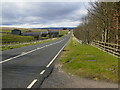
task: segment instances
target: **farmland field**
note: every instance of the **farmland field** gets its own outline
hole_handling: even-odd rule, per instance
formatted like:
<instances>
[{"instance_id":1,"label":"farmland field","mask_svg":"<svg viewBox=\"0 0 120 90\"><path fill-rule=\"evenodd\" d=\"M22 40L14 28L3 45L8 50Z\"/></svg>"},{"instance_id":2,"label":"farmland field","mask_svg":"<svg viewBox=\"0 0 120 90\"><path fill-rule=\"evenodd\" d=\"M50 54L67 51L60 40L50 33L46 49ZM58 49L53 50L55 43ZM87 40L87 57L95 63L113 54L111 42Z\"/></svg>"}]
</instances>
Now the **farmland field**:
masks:
<instances>
[{"instance_id":1,"label":"farmland field","mask_svg":"<svg viewBox=\"0 0 120 90\"><path fill-rule=\"evenodd\" d=\"M12 43L23 42L27 42L35 40L33 36L25 36L17 35L13 35L11 34L11 30L16 29L16 28L12 28L8 27L10 28L6 27L2 27L4 28L0 28L1 32L0 38L2 39L2 44L9 43L7 44ZM23 32L29 31L34 32L44 32L49 31L47 29L41 30L43 29L30 29L26 28L28 29L24 28L17 28L20 30ZM69 32L66 30L59 30L59 34L61 35L65 35ZM45 37L41 37L41 39L48 39ZM53 31L53 30L52 29L52 31ZM54 29L54 31L55 31L55 30Z\"/></svg>"},{"instance_id":2,"label":"farmland field","mask_svg":"<svg viewBox=\"0 0 120 90\"><path fill-rule=\"evenodd\" d=\"M10 33L12 31L10 30L17 29L18 29L22 31L23 32L29 31L29 30L33 32L44 32L48 30L44 29L46 30L38 29L33 29L29 28L31 29L27 28L19 28L7 27L4 27L0 28L1 33L2 32L6 32Z\"/></svg>"},{"instance_id":3,"label":"farmland field","mask_svg":"<svg viewBox=\"0 0 120 90\"><path fill-rule=\"evenodd\" d=\"M6 34L2 34L2 43L8 42L7 43L19 42L23 42L30 41L34 40L34 37L30 36L22 36L18 35Z\"/></svg>"}]
</instances>

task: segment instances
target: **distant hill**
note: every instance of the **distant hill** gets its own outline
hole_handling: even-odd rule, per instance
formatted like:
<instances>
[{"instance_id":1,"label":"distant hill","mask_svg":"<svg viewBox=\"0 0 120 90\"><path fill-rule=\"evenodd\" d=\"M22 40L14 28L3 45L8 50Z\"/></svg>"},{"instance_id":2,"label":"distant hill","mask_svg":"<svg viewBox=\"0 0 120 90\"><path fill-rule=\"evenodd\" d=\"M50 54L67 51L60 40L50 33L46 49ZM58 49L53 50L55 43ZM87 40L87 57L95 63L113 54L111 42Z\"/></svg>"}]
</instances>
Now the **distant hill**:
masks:
<instances>
[{"instance_id":1,"label":"distant hill","mask_svg":"<svg viewBox=\"0 0 120 90\"><path fill-rule=\"evenodd\" d=\"M70 29L75 29L77 27L51 27L39 28L24 28L12 27L1 27L0 30L11 30L15 29L26 30L36 30L34 29L39 30L44 29L42 30L46 29L53 30L57 30Z\"/></svg>"},{"instance_id":2,"label":"distant hill","mask_svg":"<svg viewBox=\"0 0 120 90\"><path fill-rule=\"evenodd\" d=\"M35 29L57 29L55 30L62 29L75 29L77 27L48 27L44 28L32 28Z\"/></svg>"}]
</instances>

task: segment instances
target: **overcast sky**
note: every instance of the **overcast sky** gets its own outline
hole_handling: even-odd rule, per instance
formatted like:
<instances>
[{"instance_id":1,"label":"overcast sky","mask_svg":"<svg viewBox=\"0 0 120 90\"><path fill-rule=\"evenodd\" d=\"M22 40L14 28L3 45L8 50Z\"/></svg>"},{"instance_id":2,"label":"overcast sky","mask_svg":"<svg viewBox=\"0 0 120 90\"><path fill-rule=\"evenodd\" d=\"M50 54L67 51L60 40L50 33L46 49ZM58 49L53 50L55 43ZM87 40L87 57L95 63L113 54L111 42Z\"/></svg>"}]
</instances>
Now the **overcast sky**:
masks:
<instances>
[{"instance_id":1,"label":"overcast sky","mask_svg":"<svg viewBox=\"0 0 120 90\"><path fill-rule=\"evenodd\" d=\"M2 14L0 16L2 20L2 26L13 26L29 28L33 28L48 27L75 27L79 25L81 23L80 18L81 18L87 14L87 9L89 6L88 2L2 2L2 8L1 10Z\"/></svg>"}]
</instances>

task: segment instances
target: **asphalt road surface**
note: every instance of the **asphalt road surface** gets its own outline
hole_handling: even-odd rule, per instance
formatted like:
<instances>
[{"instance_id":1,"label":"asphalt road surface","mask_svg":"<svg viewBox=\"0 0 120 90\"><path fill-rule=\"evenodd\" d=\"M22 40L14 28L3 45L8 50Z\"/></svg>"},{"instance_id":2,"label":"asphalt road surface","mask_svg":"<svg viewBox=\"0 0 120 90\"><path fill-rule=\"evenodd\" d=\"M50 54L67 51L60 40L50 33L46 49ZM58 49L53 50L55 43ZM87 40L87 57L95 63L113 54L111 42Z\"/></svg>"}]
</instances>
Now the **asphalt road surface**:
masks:
<instances>
[{"instance_id":1,"label":"asphalt road surface","mask_svg":"<svg viewBox=\"0 0 120 90\"><path fill-rule=\"evenodd\" d=\"M54 66L54 62L56 58L65 46L69 40L71 35L71 34L68 35L58 40L53 41L45 43L35 45L24 47L14 49L10 50L3 51L2 54L2 59L3 59L0 63L1 65L2 63L2 88L39 88L42 83L47 76L48 78L48 76L52 70Z\"/></svg>"}]
</instances>

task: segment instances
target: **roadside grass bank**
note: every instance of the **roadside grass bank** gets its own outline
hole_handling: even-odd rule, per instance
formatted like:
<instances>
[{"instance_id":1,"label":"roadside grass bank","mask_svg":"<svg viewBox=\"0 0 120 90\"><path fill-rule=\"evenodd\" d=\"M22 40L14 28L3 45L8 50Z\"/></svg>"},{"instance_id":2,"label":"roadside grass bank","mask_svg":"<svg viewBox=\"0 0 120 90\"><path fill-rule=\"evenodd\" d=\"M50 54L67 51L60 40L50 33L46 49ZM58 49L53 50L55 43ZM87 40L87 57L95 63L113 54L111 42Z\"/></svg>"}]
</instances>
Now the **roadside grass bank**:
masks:
<instances>
[{"instance_id":1,"label":"roadside grass bank","mask_svg":"<svg viewBox=\"0 0 120 90\"><path fill-rule=\"evenodd\" d=\"M73 36L70 41L66 47L61 54L59 58L58 58L60 63L62 66L62 70L70 74L75 75L86 78L97 80L103 80L111 82L113 82L117 83L119 81L118 72L118 60L117 58L102 51L101 51L98 49L92 46L78 43Z\"/></svg>"},{"instance_id":2,"label":"roadside grass bank","mask_svg":"<svg viewBox=\"0 0 120 90\"><path fill-rule=\"evenodd\" d=\"M28 46L33 45L39 44L52 41L54 40L61 39L59 38L51 38L53 39L42 40L30 43L23 43L19 44L11 45L0 46L0 50L4 51L5 50L17 48Z\"/></svg>"}]
</instances>

